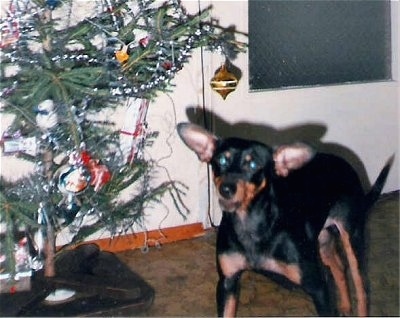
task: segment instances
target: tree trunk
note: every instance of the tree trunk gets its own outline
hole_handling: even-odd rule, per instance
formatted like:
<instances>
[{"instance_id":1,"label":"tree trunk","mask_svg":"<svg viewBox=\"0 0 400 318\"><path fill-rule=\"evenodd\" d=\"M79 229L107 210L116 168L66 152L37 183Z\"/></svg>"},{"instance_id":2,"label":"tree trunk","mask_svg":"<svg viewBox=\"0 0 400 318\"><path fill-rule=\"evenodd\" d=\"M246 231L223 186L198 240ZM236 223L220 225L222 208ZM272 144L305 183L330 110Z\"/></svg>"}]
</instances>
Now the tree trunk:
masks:
<instances>
[{"instance_id":1,"label":"tree trunk","mask_svg":"<svg viewBox=\"0 0 400 318\"><path fill-rule=\"evenodd\" d=\"M45 277L53 277L56 275L55 264L55 241L56 239L53 226L52 227L51 219L49 219L49 215L46 215L46 227L45 244L44 251L45 255L44 272ZM49 149L43 154L44 168L45 174L48 182L50 182L53 177L52 171L53 157L53 153L51 149ZM50 211L51 214L54 211Z\"/></svg>"}]
</instances>

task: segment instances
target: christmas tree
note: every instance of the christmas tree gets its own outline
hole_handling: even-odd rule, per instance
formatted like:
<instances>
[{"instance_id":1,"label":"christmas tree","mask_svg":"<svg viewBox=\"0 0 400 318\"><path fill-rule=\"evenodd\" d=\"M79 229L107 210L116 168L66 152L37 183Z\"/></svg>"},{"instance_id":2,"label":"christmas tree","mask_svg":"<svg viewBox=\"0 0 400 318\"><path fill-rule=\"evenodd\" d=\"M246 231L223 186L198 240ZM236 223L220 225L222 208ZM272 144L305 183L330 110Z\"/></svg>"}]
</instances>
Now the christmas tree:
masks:
<instances>
[{"instance_id":1,"label":"christmas tree","mask_svg":"<svg viewBox=\"0 0 400 318\"><path fill-rule=\"evenodd\" d=\"M26 242L31 247L30 266L36 269L44 266L47 276L54 276L55 237L61 229L68 227L73 235L71 243L79 242L100 229L108 230L114 236L131 230L136 223L143 222L143 211L149 205L159 202L167 195L171 197L179 214L185 215L187 211L182 199L186 186L172 179L158 183L152 182L158 170L157 164L143 155L143 149L157 137L156 133L150 133L146 123L146 112L150 102L159 94L171 90L173 86L171 81L189 60L193 50L203 47L231 58L244 49L243 43L237 42L233 31L219 26L210 16L210 7L190 16L178 0L163 2L151 0L99 0L86 2L62 0L12 0L1 20L1 78L0 91L2 112L14 114L15 118L2 137L3 155L17 155L36 164L32 174L13 182L2 179L0 183L1 207L0 222L7 227L0 253L7 259L5 271L13 277L18 266L14 261L16 233L23 228ZM103 109L115 109L125 104L132 117L132 125L124 131L115 131L113 122L100 116ZM135 188L134 195L122 198L120 193L129 188Z\"/></svg>"}]
</instances>

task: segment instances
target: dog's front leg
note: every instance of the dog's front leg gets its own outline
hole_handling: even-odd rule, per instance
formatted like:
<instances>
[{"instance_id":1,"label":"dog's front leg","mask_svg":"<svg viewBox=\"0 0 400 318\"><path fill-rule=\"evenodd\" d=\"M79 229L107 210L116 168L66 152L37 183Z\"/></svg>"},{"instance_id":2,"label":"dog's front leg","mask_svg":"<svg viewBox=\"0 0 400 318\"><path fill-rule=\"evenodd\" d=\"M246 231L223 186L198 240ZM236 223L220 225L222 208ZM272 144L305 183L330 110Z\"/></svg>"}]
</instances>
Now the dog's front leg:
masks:
<instances>
[{"instance_id":1,"label":"dog's front leg","mask_svg":"<svg viewBox=\"0 0 400 318\"><path fill-rule=\"evenodd\" d=\"M247 263L245 257L241 254L236 252L224 253L217 256L217 264L219 276L219 281L217 287L217 308L219 316L230 317L235 317L239 295L239 281L242 273L246 268Z\"/></svg>"},{"instance_id":2,"label":"dog's front leg","mask_svg":"<svg viewBox=\"0 0 400 318\"><path fill-rule=\"evenodd\" d=\"M239 297L239 291L240 287L239 284L240 277L240 273L238 273L231 277L225 277L221 274L217 287L217 306L218 316L223 317L235 317L237 308L237 304Z\"/></svg>"}]
</instances>

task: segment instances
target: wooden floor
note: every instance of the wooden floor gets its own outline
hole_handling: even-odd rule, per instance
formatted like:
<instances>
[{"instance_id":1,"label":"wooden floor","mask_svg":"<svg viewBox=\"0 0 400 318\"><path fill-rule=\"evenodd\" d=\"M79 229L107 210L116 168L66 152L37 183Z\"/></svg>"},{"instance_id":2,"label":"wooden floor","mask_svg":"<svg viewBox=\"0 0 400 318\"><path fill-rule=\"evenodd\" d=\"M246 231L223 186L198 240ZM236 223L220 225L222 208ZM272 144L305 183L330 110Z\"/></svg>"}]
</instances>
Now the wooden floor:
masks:
<instances>
[{"instance_id":1,"label":"wooden floor","mask_svg":"<svg viewBox=\"0 0 400 318\"><path fill-rule=\"evenodd\" d=\"M155 289L155 301L148 311L144 312L141 316L170 316L181 317L216 316L215 291L217 276L215 269L215 232L211 229L204 237L164 245L159 248L152 248L145 254L138 250L127 251L116 254L120 259ZM399 192L387 195L383 195L371 211L367 228L368 238L368 269L370 285L370 316L399 316ZM315 311L309 297L300 290L288 290L281 287L264 277L247 271L242 278L242 288L238 316L312 316L316 315Z\"/></svg>"}]
</instances>

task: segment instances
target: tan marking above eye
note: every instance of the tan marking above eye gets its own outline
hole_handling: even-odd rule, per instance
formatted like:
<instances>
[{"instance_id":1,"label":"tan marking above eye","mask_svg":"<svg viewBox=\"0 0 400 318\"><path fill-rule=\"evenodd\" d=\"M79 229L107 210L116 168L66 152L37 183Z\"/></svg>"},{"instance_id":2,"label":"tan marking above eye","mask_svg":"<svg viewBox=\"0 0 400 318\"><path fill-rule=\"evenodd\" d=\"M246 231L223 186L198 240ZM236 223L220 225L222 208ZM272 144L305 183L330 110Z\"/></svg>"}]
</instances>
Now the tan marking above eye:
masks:
<instances>
[{"instance_id":1,"label":"tan marking above eye","mask_svg":"<svg viewBox=\"0 0 400 318\"><path fill-rule=\"evenodd\" d=\"M249 154L248 153L245 157L245 161L248 162L249 162L253 159L251 155Z\"/></svg>"}]
</instances>

